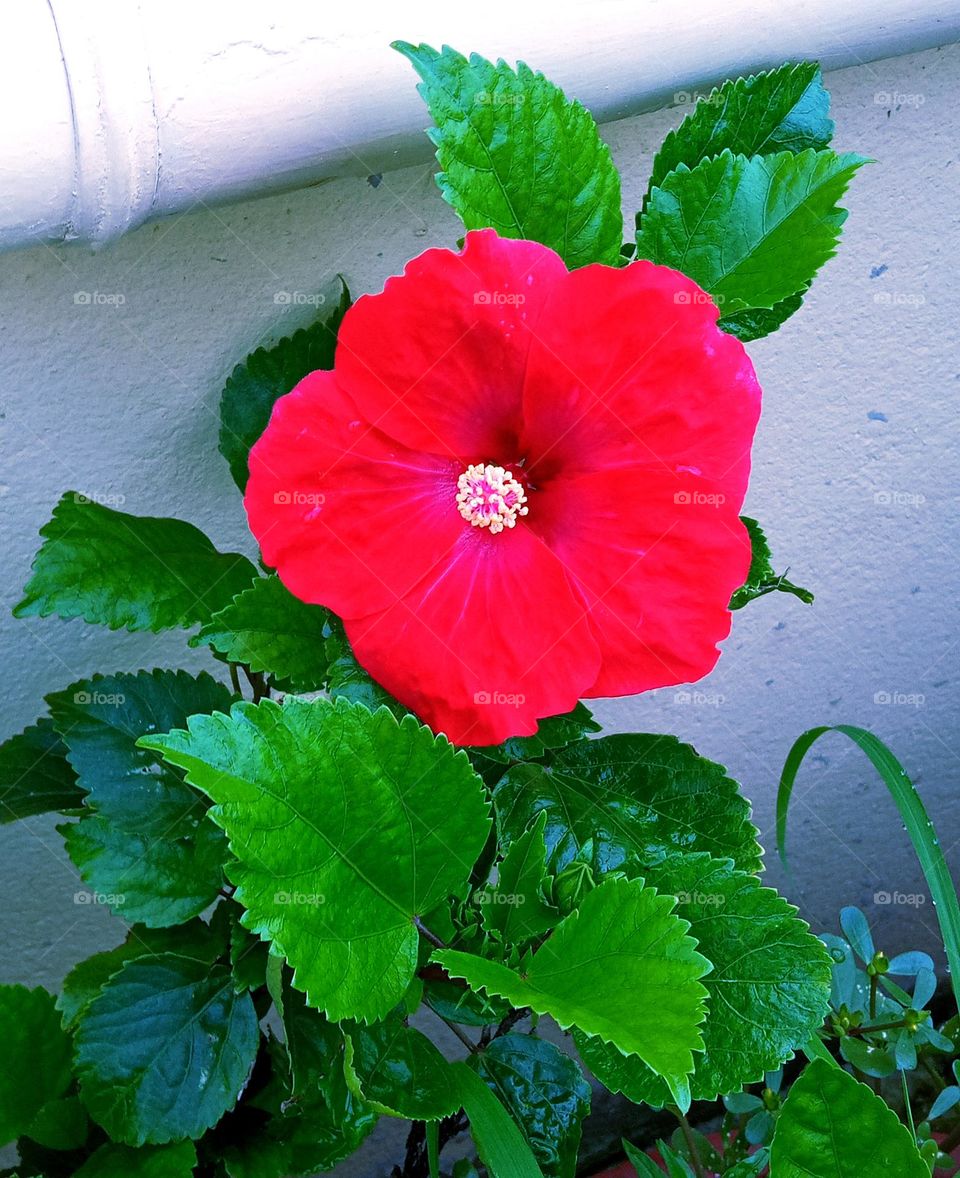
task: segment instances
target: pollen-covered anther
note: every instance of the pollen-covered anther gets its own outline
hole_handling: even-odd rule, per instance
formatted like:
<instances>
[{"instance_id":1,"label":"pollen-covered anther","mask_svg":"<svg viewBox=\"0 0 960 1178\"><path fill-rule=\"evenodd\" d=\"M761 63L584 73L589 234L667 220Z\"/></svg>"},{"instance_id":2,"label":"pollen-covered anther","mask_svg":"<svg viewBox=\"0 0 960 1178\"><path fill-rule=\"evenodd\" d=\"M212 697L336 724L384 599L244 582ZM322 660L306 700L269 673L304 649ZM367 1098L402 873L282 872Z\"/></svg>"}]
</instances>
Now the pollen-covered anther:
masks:
<instances>
[{"instance_id":1,"label":"pollen-covered anther","mask_svg":"<svg viewBox=\"0 0 960 1178\"><path fill-rule=\"evenodd\" d=\"M456 501L459 512L472 526L489 528L491 534L495 535L505 529L515 527L518 517L527 515L526 494L521 484L503 466L478 463L470 465L458 480Z\"/></svg>"}]
</instances>

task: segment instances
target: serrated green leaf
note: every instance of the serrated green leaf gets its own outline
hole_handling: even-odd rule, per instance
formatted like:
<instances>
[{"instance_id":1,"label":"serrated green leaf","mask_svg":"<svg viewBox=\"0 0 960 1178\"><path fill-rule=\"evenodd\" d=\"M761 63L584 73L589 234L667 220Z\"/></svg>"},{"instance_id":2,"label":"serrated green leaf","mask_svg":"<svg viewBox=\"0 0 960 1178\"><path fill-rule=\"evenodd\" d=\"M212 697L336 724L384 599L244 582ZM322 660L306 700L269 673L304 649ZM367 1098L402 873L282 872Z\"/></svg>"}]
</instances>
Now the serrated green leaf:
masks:
<instances>
[{"instance_id":1,"label":"serrated green leaf","mask_svg":"<svg viewBox=\"0 0 960 1178\"><path fill-rule=\"evenodd\" d=\"M549 766L523 765L511 767L493 791L501 841L507 845L526 830L542 810L548 815L544 832L550 871L559 873L586 849L598 873L621 869L629 863L645 866L657 863L670 853L704 851L718 858L730 858L744 871L760 869L760 851L748 804L722 766L698 756L694 750L671 736L626 734L579 742L557 752Z\"/></svg>"},{"instance_id":2,"label":"serrated green leaf","mask_svg":"<svg viewBox=\"0 0 960 1178\"><path fill-rule=\"evenodd\" d=\"M0 825L43 813L75 809L83 803L83 792L77 784L76 775L66 758L66 749L49 718L45 717L0 745Z\"/></svg>"},{"instance_id":3,"label":"serrated green leaf","mask_svg":"<svg viewBox=\"0 0 960 1178\"><path fill-rule=\"evenodd\" d=\"M482 924L488 932L495 933L505 945L516 946L553 928L561 918L560 912L544 900L544 889L548 878L546 870L546 848L543 835L547 815L542 810L529 830L513 841L499 867L497 884L478 891L474 898L480 906Z\"/></svg>"},{"instance_id":4,"label":"serrated green leaf","mask_svg":"<svg viewBox=\"0 0 960 1178\"><path fill-rule=\"evenodd\" d=\"M161 1144L187 1137L198 1137L234 1105L251 1071L259 1042L258 1018L249 994L236 994L230 969L170 953L127 961L81 1013L75 1035L77 1073L87 1110L113 1140L127 1145Z\"/></svg>"},{"instance_id":5,"label":"serrated green leaf","mask_svg":"<svg viewBox=\"0 0 960 1178\"><path fill-rule=\"evenodd\" d=\"M460 1061L450 1065L456 1080L458 1098L468 1117L473 1138L479 1156L489 1173L499 1178L544 1178L526 1140L515 1122L497 1097L478 1075Z\"/></svg>"},{"instance_id":6,"label":"serrated green leaf","mask_svg":"<svg viewBox=\"0 0 960 1178\"><path fill-rule=\"evenodd\" d=\"M748 157L787 151L795 153L808 149L823 149L829 145L833 132L833 123L829 116L829 95L823 86L819 66L815 62L787 63L776 69L725 82L697 103L679 127L669 133L655 156L647 195L681 164L693 169L701 160L716 157L725 149Z\"/></svg>"},{"instance_id":7,"label":"serrated green leaf","mask_svg":"<svg viewBox=\"0 0 960 1178\"><path fill-rule=\"evenodd\" d=\"M690 934L713 967L703 982L708 993L706 1021L703 1026L703 1054L698 1054L690 1088L693 1099L711 1100L759 1080L790 1057L822 1023L828 1008L831 962L825 947L796 915L797 910L772 889L762 886L755 876L734 869L729 862L700 854L673 857L643 873L647 884L678 897L677 914L690 923ZM667 1086L638 1057L627 1057L597 1040L577 1039L585 1063L608 1089L624 1093L631 1101L664 1108L672 1099Z\"/></svg>"},{"instance_id":8,"label":"serrated green leaf","mask_svg":"<svg viewBox=\"0 0 960 1178\"><path fill-rule=\"evenodd\" d=\"M76 618L117 629L152 632L204 623L256 577L256 569L246 557L235 553L220 553L200 530L183 520L129 515L97 504L74 492L66 492L54 510L52 518L39 532L45 540L35 559L23 600L13 609L16 617L57 615L64 619Z\"/></svg>"},{"instance_id":9,"label":"serrated green leaf","mask_svg":"<svg viewBox=\"0 0 960 1178\"><path fill-rule=\"evenodd\" d=\"M666 175L661 186L653 191L637 237L638 257L673 267L688 275L715 299L725 316L749 309L770 308L807 287L820 267L833 255L846 211L836 206L855 172L865 161L860 155L809 150L794 154L788 151L749 159L727 151L690 169L683 165Z\"/></svg>"},{"instance_id":10,"label":"serrated green leaf","mask_svg":"<svg viewBox=\"0 0 960 1178\"><path fill-rule=\"evenodd\" d=\"M380 1111L403 1119L433 1121L455 1112L459 1107L459 1098L448 1063L429 1039L416 1029L407 1026L402 1019L395 1017L370 1026L354 1025L348 1031L347 1077L354 1080L356 1092Z\"/></svg>"},{"instance_id":11,"label":"serrated green leaf","mask_svg":"<svg viewBox=\"0 0 960 1178\"><path fill-rule=\"evenodd\" d=\"M718 321L718 327L745 343L751 342L769 335L775 331L801 307L809 285L794 294L778 302L771 308L749 308L727 315L722 315Z\"/></svg>"},{"instance_id":12,"label":"serrated green leaf","mask_svg":"<svg viewBox=\"0 0 960 1178\"><path fill-rule=\"evenodd\" d=\"M693 1052L701 1049L705 990L699 979L710 969L710 963L696 951L696 942L687 935L688 924L673 913L674 899L644 886L642 881L611 877L587 895L576 912L565 918L546 942L516 970L465 952L441 950L433 956L451 975L508 1000L516 1007L529 1006L539 1014L549 1014L565 1029L573 1026L644 1060L667 1082L678 1104L689 1105L689 1076L694 1066Z\"/></svg>"},{"instance_id":13,"label":"serrated green leaf","mask_svg":"<svg viewBox=\"0 0 960 1178\"><path fill-rule=\"evenodd\" d=\"M252 671L270 673L295 692L317 691L325 686L329 672L329 658L325 647L330 637L331 613L323 607L308 604L293 596L275 575L256 581L210 620L191 641L191 645L209 645L231 662L249 665Z\"/></svg>"},{"instance_id":14,"label":"serrated green leaf","mask_svg":"<svg viewBox=\"0 0 960 1178\"><path fill-rule=\"evenodd\" d=\"M815 598L811 592L788 581L785 574L777 575L772 567L772 554L764 532L757 521L749 517L741 517L750 537L752 554L746 582L732 596L729 609L733 610L741 608L756 598L775 591L791 593L807 604L811 604Z\"/></svg>"},{"instance_id":15,"label":"serrated green leaf","mask_svg":"<svg viewBox=\"0 0 960 1178\"><path fill-rule=\"evenodd\" d=\"M2 985L0 989L0 1040L3 1044L3 1065L0 1069L0 1147L29 1132L32 1122L45 1105L63 1095L71 1081L71 1044L62 1028L54 997L42 988L29 989L20 985Z\"/></svg>"},{"instance_id":16,"label":"serrated green leaf","mask_svg":"<svg viewBox=\"0 0 960 1178\"><path fill-rule=\"evenodd\" d=\"M464 754L408 717L399 723L385 708L373 713L359 705L288 697L282 708L272 701L235 705L230 716L194 717L185 730L142 741L188 772L188 780L214 799L211 817L226 831L237 862L227 869L238 888L234 898L247 909L244 925L272 943L294 968L294 984L333 1019L381 1020L402 999L417 966L419 935L414 921L450 896L463 896L472 867L486 841L491 824L482 786Z\"/></svg>"},{"instance_id":17,"label":"serrated green leaf","mask_svg":"<svg viewBox=\"0 0 960 1178\"><path fill-rule=\"evenodd\" d=\"M909 1132L883 1100L846 1072L818 1060L811 1063L794 1083L778 1118L770 1155L771 1172L778 1178L863 1178L867 1175L894 1175L898 1178L929 1178L929 1172Z\"/></svg>"},{"instance_id":18,"label":"serrated green leaf","mask_svg":"<svg viewBox=\"0 0 960 1178\"><path fill-rule=\"evenodd\" d=\"M260 348L249 355L243 363L236 366L226 382L220 401L219 450L228 462L232 476L242 492L245 488L248 477L248 453L267 426L275 402L294 388L299 381L313 371L333 368L338 327L351 303L349 291L342 279L339 303L307 328L303 328L269 348Z\"/></svg>"},{"instance_id":19,"label":"serrated green leaf","mask_svg":"<svg viewBox=\"0 0 960 1178\"><path fill-rule=\"evenodd\" d=\"M514 71L502 60L495 65L474 53L467 59L446 45L439 53L429 46L395 42L393 46L411 62L423 82L418 86L436 126L431 133L441 170L436 179L445 199L454 207L468 229L492 227L505 237L538 241L557 251L571 269L593 262L617 264L623 235L619 177L591 116L579 103L567 99L556 86L521 62Z\"/></svg>"},{"instance_id":20,"label":"serrated green leaf","mask_svg":"<svg viewBox=\"0 0 960 1178\"><path fill-rule=\"evenodd\" d=\"M467 749L471 756L478 755L506 765L516 761L539 759L550 752L578 741L590 734L601 731L601 725L595 721L591 711L580 701L570 713L541 719L535 735L528 737L514 737L498 745Z\"/></svg>"},{"instance_id":21,"label":"serrated green leaf","mask_svg":"<svg viewBox=\"0 0 960 1178\"><path fill-rule=\"evenodd\" d=\"M511 1012L508 1003L490 999L484 995L476 993L461 983L430 977L425 982L423 998L427 1005L445 1020L469 1026L485 1026L497 1024Z\"/></svg>"},{"instance_id":22,"label":"serrated green leaf","mask_svg":"<svg viewBox=\"0 0 960 1178\"><path fill-rule=\"evenodd\" d=\"M510 1033L494 1040L480 1052L469 1057L468 1063L486 1082L521 1128L546 1178L574 1178L583 1119L589 1113L591 1090L576 1062L547 1041L526 1034Z\"/></svg>"},{"instance_id":23,"label":"serrated green leaf","mask_svg":"<svg viewBox=\"0 0 960 1178\"><path fill-rule=\"evenodd\" d=\"M101 1146L75 1174L75 1178L191 1178L197 1160L195 1147L191 1141L183 1141L169 1146L134 1149L124 1145L108 1144Z\"/></svg>"}]
</instances>

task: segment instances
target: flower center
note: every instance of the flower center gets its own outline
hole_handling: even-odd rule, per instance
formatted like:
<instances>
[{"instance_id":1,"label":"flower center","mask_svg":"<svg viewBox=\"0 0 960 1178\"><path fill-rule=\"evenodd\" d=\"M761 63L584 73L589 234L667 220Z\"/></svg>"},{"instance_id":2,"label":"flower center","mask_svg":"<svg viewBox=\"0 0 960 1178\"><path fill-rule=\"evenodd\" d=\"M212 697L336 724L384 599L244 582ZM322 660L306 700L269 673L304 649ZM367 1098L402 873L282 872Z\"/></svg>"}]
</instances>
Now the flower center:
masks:
<instances>
[{"instance_id":1,"label":"flower center","mask_svg":"<svg viewBox=\"0 0 960 1178\"><path fill-rule=\"evenodd\" d=\"M470 465L458 479L456 500L459 512L472 526L489 528L492 535L515 526L518 517L527 515L526 495L522 486L503 466L479 463Z\"/></svg>"}]
</instances>

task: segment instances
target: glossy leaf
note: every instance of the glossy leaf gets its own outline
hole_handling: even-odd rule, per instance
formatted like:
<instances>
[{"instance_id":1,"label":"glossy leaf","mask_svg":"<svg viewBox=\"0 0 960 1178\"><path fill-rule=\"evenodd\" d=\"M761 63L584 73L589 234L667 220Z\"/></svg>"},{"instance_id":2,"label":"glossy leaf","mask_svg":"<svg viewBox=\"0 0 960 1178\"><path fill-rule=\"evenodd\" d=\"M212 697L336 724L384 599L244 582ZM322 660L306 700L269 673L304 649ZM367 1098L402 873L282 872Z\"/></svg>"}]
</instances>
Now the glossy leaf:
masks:
<instances>
[{"instance_id":1,"label":"glossy leaf","mask_svg":"<svg viewBox=\"0 0 960 1178\"><path fill-rule=\"evenodd\" d=\"M75 1178L191 1178L196 1164L196 1150L192 1142L184 1141L169 1146L134 1149L124 1145L108 1144L101 1146L75 1174Z\"/></svg>"},{"instance_id":2,"label":"glossy leaf","mask_svg":"<svg viewBox=\"0 0 960 1178\"><path fill-rule=\"evenodd\" d=\"M732 858L738 867L750 871L760 869L760 850L750 819L750 808L722 767L698 756L694 750L671 736L627 734L580 742L557 752L549 766L519 765L511 767L496 787L494 797L501 840L507 844L519 837L542 811L548 814L544 831L550 871L559 873L588 848L595 869L601 873L622 868L625 864L652 865L674 851L705 851L718 858Z\"/></svg>"},{"instance_id":3,"label":"glossy leaf","mask_svg":"<svg viewBox=\"0 0 960 1178\"><path fill-rule=\"evenodd\" d=\"M815 598L811 592L792 583L786 579L786 574L778 575L774 572L770 547L765 535L757 521L748 517L741 517L751 539L752 551L751 563L745 584L733 594L730 603L730 610L739 609L755 598L777 591L793 594L806 604L811 604Z\"/></svg>"},{"instance_id":4,"label":"glossy leaf","mask_svg":"<svg viewBox=\"0 0 960 1178\"><path fill-rule=\"evenodd\" d=\"M538 241L556 250L571 269L593 262L617 265L623 234L619 175L591 116L579 103L567 99L559 88L521 62L514 70L501 60L495 65L474 53L468 59L448 46L438 52L429 46L395 42L393 46L411 62L422 80L418 88L428 106L436 127L430 133L441 169L436 179L445 199L454 207L468 229L492 227L505 237Z\"/></svg>"},{"instance_id":5,"label":"glossy leaf","mask_svg":"<svg viewBox=\"0 0 960 1178\"><path fill-rule=\"evenodd\" d=\"M225 385L220 402L219 450L228 461L232 477L242 492L245 488L248 476L248 452L267 426L275 402L290 391L310 372L333 367L336 339L340 323L351 301L346 285L342 281L339 302L319 317L315 323L298 331L269 348L258 348L233 370Z\"/></svg>"},{"instance_id":6,"label":"glossy leaf","mask_svg":"<svg viewBox=\"0 0 960 1178\"><path fill-rule=\"evenodd\" d=\"M929 1178L929 1173L909 1132L883 1100L843 1070L816 1060L808 1066L792 1087L777 1121L771 1149L771 1171L778 1178L863 1178L867 1175L894 1175L898 1178Z\"/></svg>"},{"instance_id":7,"label":"glossy leaf","mask_svg":"<svg viewBox=\"0 0 960 1178\"><path fill-rule=\"evenodd\" d=\"M591 1090L577 1063L550 1043L529 1034L510 1033L494 1040L480 1052L469 1057L468 1063L486 1082L522 1130L546 1178L574 1178L583 1119L589 1113Z\"/></svg>"},{"instance_id":8,"label":"glossy leaf","mask_svg":"<svg viewBox=\"0 0 960 1178\"><path fill-rule=\"evenodd\" d=\"M142 742L188 772L188 780L213 798L212 818L226 831L236 863L227 869L238 888L234 898L246 908L243 925L274 944L294 968L294 984L334 1020L350 1017L372 1022L385 1017L406 991L419 961L416 920L451 895L463 895L473 864L487 839L490 823L482 788L465 755L408 717L399 723L385 708L373 713L358 705L288 698L282 708L272 701L236 704L230 716L193 717L188 728Z\"/></svg>"},{"instance_id":9,"label":"glossy leaf","mask_svg":"<svg viewBox=\"0 0 960 1178\"><path fill-rule=\"evenodd\" d=\"M477 1074L460 1061L450 1065L457 1084L457 1096L469 1119L471 1132L479 1155L489 1173L499 1178L544 1178L526 1140L515 1122L497 1097Z\"/></svg>"},{"instance_id":10,"label":"glossy leaf","mask_svg":"<svg viewBox=\"0 0 960 1178\"><path fill-rule=\"evenodd\" d=\"M83 803L83 792L77 784L75 772L66 759L66 749L49 718L42 718L36 723L0 745L0 825L43 813L75 809Z\"/></svg>"},{"instance_id":11,"label":"glossy leaf","mask_svg":"<svg viewBox=\"0 0 960 1178\"><path fill-rule=\"evenodd\" d=\"M692 1099L710 1100L759 1080L788 1059L822 1023L828 1008L831 962L825 948L796 915L796 910L772 889L761 885L755 876L735 870L726 862L699 855L673 857L644 873L647 885L678 897L676 914L690 923L689 932L713 967L703 982L707 991L707 1015L703 1027L703 1053L696 1056L691 1086ZM668 1087L639 1057L627 1056L599 1040L576 1037L584 1061L608 1090L624 1093L631 1101L662 1107L672 1102Z\"/></svg>"},{"instance_id":12,"label":"glossy leaf","mask_svg":"<svg viewBox=\"0 0 960 1178\"><path fill-rule=\"evenodd\" d=\"M71 1047L69 1039L62 1029L53 996L40 987L31 990L19 985L0 985L0 1041L3 1045L3 1065L0 1069L0 1147L23 1135L29 1135L33 1123L44 1106L62 1096L71 1082Z\"/></svg>"},{"instance_id":13,"label":"glossy leaf","mask_svg":"<svg viewBox=\"0 0 960 1178\"><path fill-rule=\"evenodd\" d=\"M533 825L511 844L499 868L497 884L477 892L474 897L480 905L482 923L488 932L495 933L504 944L516 946L553 928L561 918L561 913L544 899L544 889L548 878L546 870L546 850L543 834L547 816L542 810Z\"/></svg>"},{"instance_id":14,"label":"glossy leaf","mask_svg":"<svg viewBox=\"0 0 960 1178\"><path fill-rule=\"evenodd\" d=\"M35 559L23 600L13 609L16 617L56 615L133 631L154 631L191 626L205 621L249 584L257 572L247 557L234 553L220 553L199 529L182 520L131 515L97 504L74 492L66 492L54 510L52 519L40 530L45 541Z\"/></svg>"},{"instance_id":15,"label":"glossy leaf","mask_svg":"<svg viewBox=\"0 0 960 1178\"><path fill-rule=\"evenodd\" d=\"M126 962L81 1013L76 1032L76 1064L82 1096L90 1114L114 1140L128 1145L161 1144L186 1137L198 1137L234 1105L253 1065L259 1041L258 1019L249 994L236 994L230 969L173 952Z\"/></svg>"},{"instance_id":16,"label":"glossy leaf","mask_svg":"<svg viewBox=\"0 0 960 1178\"><path fill-rule=\"evenodd\" d=\"M529 1006L539 1014L550 1014L564 1029L573 1026L643 1060L665 1080L678 1104L689 1105L689 1075L694 1065L693 1052L700 1049L705 990L699 979L710 969L709 962L696 951L696 942L687 935L688 923L673 914L674 900L637 881L611 877L585 897L579 909L559 924L550 938L515 970L474 955L452 950L440 950L433 956L452 976L464 978L470 986L507 999L516 1007Z\"/></svg>"},{"instance_id":17,"label":"glossy leaf","mask_svg":"<svg viewBox=\"0 0 960 1178\"><path fill-rule=\"evenodd\" d=\"M459 1098L447 1061L427 1037L397 1017L366 1027L358 1025L348 1031L350 1046L347 1059L348 1082L352 1075L357 1093L379 1111L409 1120L437 1120L459 1109Z\"/></svg>"},{"instance_id":18,"label":"glossy leaf","mask_svg":"<svg viewBox=\"0 0 960 1178\"><path fill-rule=\"evenodd\" d=\"M591 712L581 701L570 713L541 719L535 735L527 737L514 737L498 745L481 747L470 751L506 765L518 761L538 759L550 753L582 739L588 735L601 731L601 725L595 721Z\"/></svg>"}]
</instances>

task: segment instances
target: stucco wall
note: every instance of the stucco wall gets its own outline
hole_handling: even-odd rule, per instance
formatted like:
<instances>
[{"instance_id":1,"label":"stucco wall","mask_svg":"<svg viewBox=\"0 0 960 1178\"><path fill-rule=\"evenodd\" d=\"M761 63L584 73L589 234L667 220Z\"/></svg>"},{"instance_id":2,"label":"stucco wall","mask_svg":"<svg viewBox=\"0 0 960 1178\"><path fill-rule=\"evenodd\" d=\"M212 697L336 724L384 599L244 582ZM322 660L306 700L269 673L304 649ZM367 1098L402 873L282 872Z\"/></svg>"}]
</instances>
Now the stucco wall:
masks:
<instances>
[{"instance_id":1,"label":"stucco wall","mask_svg":"<svg viewBox=\"0 0 960 1178\"><path fill-rule=\"evenodd\" d=\"M833 73L836 143L877 159L854 182L845 239L800 312L775 338L750 346L766 393L748 509L765 523L779 563L818 594L813 608L778 594L740 612L717 672L685 696L672 690L598 706L611 728L673 731L729 766L751 799L769 847L776 777L792 738L814 723L864 723L889 741L916 777L954 861L960 814L954 801L958 777L956 523L957 270L960 218L960 46ZM425 166L387 174L377 186L355 178L225 209L206 209L140 230L102 253L42 247L0 256L0 492L5 576L0 617L2 730L10 734L37 717L43 694L93 672L170 665L210 665L175 636L124 635L52 619L17 622L10 617L38 543L37 532L63 489L121 497L128 512L183 516L202 527L220 546L251 550L237 494L216 451L216 404L224 376L245 353L311 319L309 303L275 304L276 292L317 293L342 271L355 293L374 289L423 247L454 242L459 230ZM798 790L793 821L794 877L788 879L771 859L770 873L818 928L832 928L839 904L861 903L891 950L934 943L934 914L894 809L857 754L837 741L811 763ZM0 980L56 985L73 961L118 939L119 926L107 912L73 902L79 883L50 818L0 828ZM638 206L654 149L684 112L679 107L604 127L623 175L627 216ZM925 897L923 903L877 904L875 892ZM119 297L76 304L77 291Z\"/></svg>"}]
</instances>

